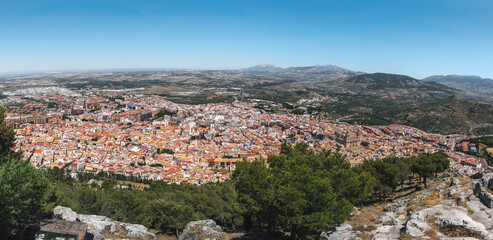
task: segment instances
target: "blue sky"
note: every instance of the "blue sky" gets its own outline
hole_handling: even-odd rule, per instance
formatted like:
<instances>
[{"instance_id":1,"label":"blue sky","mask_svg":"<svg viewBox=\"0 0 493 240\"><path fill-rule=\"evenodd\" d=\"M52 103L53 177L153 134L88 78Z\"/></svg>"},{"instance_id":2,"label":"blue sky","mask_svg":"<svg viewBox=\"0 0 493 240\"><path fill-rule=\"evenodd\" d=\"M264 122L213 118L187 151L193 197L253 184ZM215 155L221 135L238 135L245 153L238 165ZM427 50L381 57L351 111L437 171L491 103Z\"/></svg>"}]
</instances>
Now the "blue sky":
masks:
<instances>
[{"instance_id":1,"label":"blue sky","mask_svg":"<svg viewBox=\"0 0 493 240\"><path fill-rule=\"evenodd\" d=\"M136 0L51 0L0 0L0 72L103 69L124 68L170 68L233 69L268 63L283 67L332 64L353 70L404 74L419 78L437 74L465 74L493 78L493 1L457 0L341 0L337 1L241 0L156 1Z\"/></svg>"}]
</instances>

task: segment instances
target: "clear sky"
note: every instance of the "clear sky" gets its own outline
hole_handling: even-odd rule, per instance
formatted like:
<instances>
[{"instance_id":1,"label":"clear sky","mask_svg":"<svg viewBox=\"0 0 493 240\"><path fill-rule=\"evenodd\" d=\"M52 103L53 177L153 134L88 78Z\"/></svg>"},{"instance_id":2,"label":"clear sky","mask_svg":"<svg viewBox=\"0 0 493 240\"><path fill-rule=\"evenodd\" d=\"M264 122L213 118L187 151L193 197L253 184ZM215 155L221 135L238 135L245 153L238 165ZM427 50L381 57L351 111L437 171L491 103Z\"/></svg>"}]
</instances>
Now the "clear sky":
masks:
<instances>
[{"instance_id":1,"label":"clear sky","mask_svg":"<svg viewBox=\"0 0 493 240\"><path fill-rule=\"evenodd\" d=\"M30 0L0 0L0 72L74 70L128 68L170 68L233 69L268 63L282 67L333 64L353 70L404 74L419 78L437 74L466 74L493 78L493 0L344 0L333 1L245 0L199 0L195 1L137 0Z\"/></svg>"}]
</instances>

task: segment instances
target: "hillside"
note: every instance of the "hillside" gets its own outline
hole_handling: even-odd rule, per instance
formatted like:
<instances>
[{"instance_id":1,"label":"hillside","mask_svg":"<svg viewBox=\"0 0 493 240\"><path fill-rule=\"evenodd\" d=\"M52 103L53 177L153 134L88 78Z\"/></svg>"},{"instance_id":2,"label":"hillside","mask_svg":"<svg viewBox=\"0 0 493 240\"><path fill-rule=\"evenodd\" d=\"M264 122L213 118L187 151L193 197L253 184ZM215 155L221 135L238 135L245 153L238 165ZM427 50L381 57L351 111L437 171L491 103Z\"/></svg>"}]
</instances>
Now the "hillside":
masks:
<instances>
[{"instance_id":1,"label":"hillside","mask_svg":"<svg viewBox=\"0 0 493 240\"><path fill-rule=\"evenodd\" d=\"M355 209L348 220L334 231L321 234L328 239L453 239L491 239L493 235L491 200L491 188L488 184L493 175L490 173L483 176L478 174L472 176L477 179L472 179L464 173L462 167L455 166L455 172L444 178L435 179L430 188L422 190L416 190L411 186L403 188L389 204L380 203Z\"/></svg>"},{"instance_id":2,"label":"hillside","mask_svg":"<svg viewBox=\"0 0 493 240\"><path fill-rule=\"evenodd\" d=\"M426 82L402 75L379 73L375 73L373 74L362 74L344 78L337 79L332 81L327 81L317 82L314 86L314 91L317 89L324 89L330 93L346 93L351 95L370 96L385 98L433 98L445 98L461 92L459 90L433 82Z\"/></svg>"},{"instance_id":3,"label":"hillside","mask_svg":"<svg viewBox=\"0 0 493 240\"><path fill-rule=\"evenodd\" d=\"M454 88L462 90L463 92L462 96L468 98L474 99L481 102L493 103L493 79L486 78L482 78L478 76L447 75L437 75L424 78L423 81L442 83L441 84Z\"/></svg>"}]
</instances>

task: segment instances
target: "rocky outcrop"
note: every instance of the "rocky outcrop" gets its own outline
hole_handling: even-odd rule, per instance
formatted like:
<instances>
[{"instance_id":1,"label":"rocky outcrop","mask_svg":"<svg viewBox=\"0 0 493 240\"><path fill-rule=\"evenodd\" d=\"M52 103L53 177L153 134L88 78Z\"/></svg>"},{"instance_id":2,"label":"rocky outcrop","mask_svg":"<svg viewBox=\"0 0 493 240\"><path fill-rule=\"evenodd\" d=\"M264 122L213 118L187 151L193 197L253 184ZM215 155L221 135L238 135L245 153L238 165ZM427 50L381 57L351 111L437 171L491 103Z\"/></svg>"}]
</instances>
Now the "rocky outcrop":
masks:
<instances>
[{"instance_id":1,"label":"rocky outcrop","mask_svg":"<svg viewBox=\"0 0 493 240\"><path fill-rule=\"evenodd\" d=\"M153 235L154 234L149 234L148 230L145 226L138 224L134 224L122 223L121 225L126 229L127 233L126 235L127 237L138 238L142 239L143 238L149 237L149 235Z\"/></svg>"},{"instance_id":2,"label":"rocky outcrop","mask_svg":"<svg viewBox=\"0 0 493 240\"><path fill-rule=\"evenodd\" d=\"M94 240L101 240L105 239L104 234L107 233L120 237L127 238L150 239L156 239L156 236L152 233L150 233L146 227L142 225L136 224L123 223L116 221L114 221L106 216L78 214L67 207L58 206L53 209L53 213L55 216L64 220L73 221L80 221L88 224L88 232L94 236Z\"/></svg>"},{"instance_id":3,"label":"rocky outcrop","mask_svg":"<svg viewBox=\"0 0 493 240\"><path fill-rule=\"evenodd\" d=\"M480 180L481 185L482 185L488 189L491 190L493 190L493 173L486 173L488 174L484 174L482 178Z\"/></svg>"},{"instance_id":4,"label":"rocky outcrop","mask_svg":"<svg viewBox=\"0 0 493 240\"><path fill-rule=\"evenodd\" d=\"M437 179L430 183L430 188L408 193L400 196L393 201L383 206L374 205L366 206L351 214L348 221L332 232L322 233L322 237L326 239L400 239L404 236L411 239L493 239L493 191L493 173L483 174L484 173L472 174L470 170L455 166L450 172L449 177Z\"/></svg>"},{"instance_id":5,"label":"rocky outcrop","mask_svg":"<svg viewBox=\"0 0 493 240\"><path fill-rule=\"evenodd\" d=\"M71 221L76 221L77 217L77 213L73 211L70 208L66 207L58 206L53 209L53 215L64 220Z\"/></svg>"},{"instance_id":6,"label":"rocky outcrop","mask_svg":"<svg viewBox=\"0 0 493 240\"><path fill-rule=\"evenodd\" d=\"M338 227L337 227L335 231L328 233L330 232L322 232L321 237L330 240L348 240L355 239L356 236L354 231L353 230L352 226L346 223Z\"/></svg>"},{"instance_id":7,"label":"rocky outcrop","mask_svg":"<svg viewBox=\"0 0 493 240\"><path fill-rule=\"evenodd\" d=\"M428 231L432 229L428 223L433 223L440 228L459 228L468 230L482 236L484 239L493 239L493 235L487 231L485 226L481 223L474 220L468 215L468 210L463 207L436 205L413 213L406 225L406 232L414 238L424 237ZM442 235L439 231L438 236Z\"/></svg>"},{"instance_id":8,"label":"rocky outcrop","mask_svg":"<svg viewBox=\"0 0 493 240\"><path fill-rule=\"evenodd\" d=\"M470 178L473 179L479 179L483 177L483 173L479 172L477 172L475 173L470 175Z\"/></svg>"},{"instance_id":9,"label":"rocky outcrop","mask_svg":"<svg viewBox=\"0 0 493 240\"><path fill-rule=\"evenodd\" d=\"M485 190L479 182L475 184L474 190L474 194L480 199L483 204L489 208L492 208L493 204L493 195Z\"/></svg>"},{"instance_id":10,"label":"rocky outcrop","mask_svg":"<svg viewBox=\"0 0 493 240\"><path fill-rule=\"evenodd\" d=\"M185 229L181 235L180 234L179 240L187 240L191 239L196 240L220 240L225 239L225 235L222 231L220 226L216 224L214 220L209 219L207 220L195 221L188 223Z\"/></svg>"},{"instance_id":11,"label":"rocky outcrop","mask_svg":"<svg viewBox=\"0 0 493 240\"><path fill-rule=\"evenodd\" d=\"M109 232L113 234L114 233L116 233L116 224L113 222L108 218L104 216L94 215L87 215L79 214L78 217L79 220L88 224L88 230L93 234L95 238L100 239L104 239L103 232L106 228L109 228Z\"/></svg>"},{"instance_id":12,"label":"rocky outcrop","mask_svg":"<svg viewBox=\"0 0 493 240\"><path fill-rule=\"evenodd\" d=\"M493 173L487 173L489 174L484 174L482 178L477 181L474 182L474 189L473 191L475 196L477 196L483 204L489 208L492 208L493 204L493 196L490 192L493 188Z\"/></svg>"}]
</instances>

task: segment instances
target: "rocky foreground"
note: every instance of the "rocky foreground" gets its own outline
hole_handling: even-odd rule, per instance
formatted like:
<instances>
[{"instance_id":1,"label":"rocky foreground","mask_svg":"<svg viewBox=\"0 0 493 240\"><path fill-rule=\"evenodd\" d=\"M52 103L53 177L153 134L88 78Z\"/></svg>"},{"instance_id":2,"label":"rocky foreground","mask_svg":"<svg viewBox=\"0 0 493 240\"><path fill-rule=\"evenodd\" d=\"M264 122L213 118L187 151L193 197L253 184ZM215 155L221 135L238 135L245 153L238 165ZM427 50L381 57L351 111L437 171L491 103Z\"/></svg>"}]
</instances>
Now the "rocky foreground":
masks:
<instances>
[{"instance_id":1,"label":"rocky foreground","mask_svg":"<svg viewBox=\"0 0 493 240\"><path fill-rule=\"evenodd\" d=\"M493 173L484 174L478 173L468 177L462 172L456 171L449 177L435 180L428 189L408 193L387 204L377 204L359 209L355 209L347 222L340 226L333 232L324 232L321 236L327 239L341 240L350 239L493 239L493 194Z\"/></svg>"},{"instance_id":2,"label":"rocky foreground","mask_svg":"<svg viewBox=\"0 0 493 240\"><path fill-rule=\"evenodd\" d=\"M114 221L106 216L78 214L69 208L67 207L58 206L53 209L53 214L57 217L69 221L78 221L86 223L88 226L88 233L92 235L90 239L97 240L126 239L141 239L156 240L156 235L150 232L145 226L139 224L121 223L123 222ZM216 224L214 220L202 220L188 223L178 240L188 240L192 239L197 240L201 239L216 240L225 239L225 235L220 226Z\"/></svg>"},{"instance_id":3,"label":"rocky foreground","mask_svg":"<svg viewBox=\"0 0 493 240\"><path fill-rule=\"evenodd\" d=\"M58 206L53 209L53 214L58 217L64 220L71 221L78 221L82 222L87 223L88 227L88 233L91 234L94 240L113 239L111 238L119 239L123 238L130 239L156 239L156 237L153 233L149 232L145 226L137 224L122 223L117 221L114 221L109 218L105 216L93 215L78 214L67 207Z\"/></svg>"}]
</instances>

